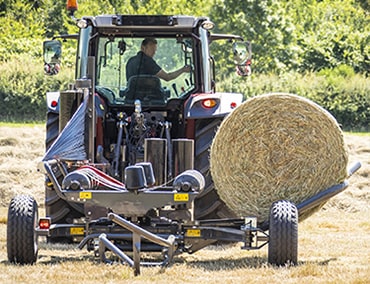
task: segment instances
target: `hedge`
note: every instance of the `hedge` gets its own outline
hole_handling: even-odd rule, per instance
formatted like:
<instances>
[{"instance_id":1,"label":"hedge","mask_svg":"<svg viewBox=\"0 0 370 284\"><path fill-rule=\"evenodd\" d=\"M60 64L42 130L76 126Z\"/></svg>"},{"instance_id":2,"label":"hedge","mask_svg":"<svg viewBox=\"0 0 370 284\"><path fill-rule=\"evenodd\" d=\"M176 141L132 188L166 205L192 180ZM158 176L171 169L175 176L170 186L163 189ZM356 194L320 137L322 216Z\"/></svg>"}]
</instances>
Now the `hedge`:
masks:
<instances>
[{"instance_id":1,"label":"hedge","mask_svg":"<svg viewBox=\"0 0 370 284\"><path fill-rule=\"evenodd\" d=\"M370 78L354 73L350 66L340 66L334 69L323 70L318 73L301 74L292 72L280 75L270 74L253 74L250 78L240 77L233 74L225 78L218 78L217 91L234 92L244 93L245 98L271 92L285 92L292 93L306 97L314 101L332 113L345 130L370 131ZM45 95L46 91L64 90L73 78L73 68L62 67L62 71L56 76L50 77L44 75L41 61L23 56L14 58L7 62L0 63L0 100L1 104L0 113L0 120L17 122L30 121L44 121L46 110Z\"/></svg>"},{"instance_id":2,"label":"hedge","mask_svg":"<svg viewBox=\"0 0 370 284\"><path fill-rule=\"evenodd\" d=\"M235 76L221 79L216 90L220 91L230 91L243 93L246 98L266 93L277 92L284 92L296 94L310 99L329 111L337 120L345 130L370 131L370 78L348 71L347 67L339 66L338 68L315 73L302 74L296 73L286 73L281 75L269 74L265 74L253 75L247 79Z\"/></svg>"},{"instance_id":3,"label":"hedge","mask_svg":"<svg viewBox=\"0 0 370 284\"><path fill-rule=\"evenodd\" d=\"M41 60L37 60L23 56L14 57L10 60L4 63L0 63L0 100L1 104L0 113L0 121L7 121L21 122L30 121L42 121L45 119L46 109L45 95L46 91L53 91L67 88L66 87L74 75L72 70L65 70L57 76L51 77L44 75L43 68L43 64Z\"/></svg>"}]
</instances>

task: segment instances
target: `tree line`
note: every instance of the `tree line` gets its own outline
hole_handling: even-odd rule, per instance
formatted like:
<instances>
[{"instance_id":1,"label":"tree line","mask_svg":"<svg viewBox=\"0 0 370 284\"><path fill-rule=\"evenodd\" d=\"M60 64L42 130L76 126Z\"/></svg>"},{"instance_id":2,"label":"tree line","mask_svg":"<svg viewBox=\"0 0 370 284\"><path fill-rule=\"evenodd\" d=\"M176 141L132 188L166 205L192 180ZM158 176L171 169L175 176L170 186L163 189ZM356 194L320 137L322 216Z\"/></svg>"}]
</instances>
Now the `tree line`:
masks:
<instances>
[{"instance_id":1,"label":"tree line","mask_svg":"<svg viewBox=\"0 0 370 284\"><path fill-rule=\"evenodd\" d=\"M75 14L77 18L86 15L113 14L160 14L167 15L176 14L200 16L207 16L216 24L213 32L237 34L252 42L253 50L252 65L254 76L258 81L258 90L269 91L269 79L262 81L257 78L272 78L284 81L287 77L312 78L321 78L312 84L325 78L325 88L335 94L338 87L342 88L341 80L351 82L355 90L360 89L361 95L349 94L356 99L364 110L359 116L365 116L360 125L369 125L370 107L368 91L369 87L370 57L370 0L283 0L279 1L269 0L213 0L209 1L193 0L78 0L79 8ZM30 104L41 113L45 91L51 88L63 88L72 77L74 57L73 47L65 45L63 56L64 69L69 69L69 74L62 74L52 81L42 75L42 41L55 35L78 32L77 28L67 13L65 0L2 0L0 6L0 104L8 104L10 111L0 110L0 118L12 118L24 104ZM250 91L251 86L235 77L233 67L226 56L230 51L221 45L213 49L217 70L217 76L223 80L218 89L242 91L247 97L256 92ZM303 82L300 88L284 85L284 89L294 90L303 88ZM343 98L346 94L347 87L339 92ZM330 99L334 102L339 99L333 95ZM359 108L352 107L354 115ZM310 91L319 90L311 87Z\"/></svg>"},{"instance_id":2,"label":"tree line","mask_svg":"<svg viewBox=\"0 0 370 284\"><path fill-rule=\"evenodd\" d=\"M216 32L231 33L239 34L253 43L255 72L262 73L283 73L287 71L310 72L345 65L352 67L355 72L369 75L370 65L370 0L283 0L279 1L269 0L214 0L210 1L192 0L164 0L160 1L148 0L79 0L79 9L76 16L114 13L129 14L188 14L198 16L209 16L216 25ZM40 42L45 38L49 38L56 34L71 33L76 32L76 27L67 14L65 1L39 0L3 0L0 5L0 61L5 61L16 54L25 53L36 57L40 56ZM217 61L222 62L222 49Z\"/></svg>"}]
</instances>

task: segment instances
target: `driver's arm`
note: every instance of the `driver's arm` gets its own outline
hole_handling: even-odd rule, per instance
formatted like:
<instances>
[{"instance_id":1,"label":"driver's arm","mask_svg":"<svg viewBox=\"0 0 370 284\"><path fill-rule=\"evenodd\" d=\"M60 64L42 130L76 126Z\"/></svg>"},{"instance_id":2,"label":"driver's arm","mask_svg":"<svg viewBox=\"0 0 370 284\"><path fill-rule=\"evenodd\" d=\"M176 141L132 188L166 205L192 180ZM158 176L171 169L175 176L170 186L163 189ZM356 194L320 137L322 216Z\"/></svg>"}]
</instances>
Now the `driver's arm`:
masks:
<instances>
[{"instance_id":1,"label":"driver's arm","mask_svg":"<svg viewBox=\"0 0 370 284\"><path fill-rule=\"evenodd\" d=\"M167 73L167 72L162 69L155 75L158 77L166 81L170 81L177 78L179 76L184 73L187 73L191 71L191 67L189 66L185 66L175 71Z\"/></svg>"}]
</instances>

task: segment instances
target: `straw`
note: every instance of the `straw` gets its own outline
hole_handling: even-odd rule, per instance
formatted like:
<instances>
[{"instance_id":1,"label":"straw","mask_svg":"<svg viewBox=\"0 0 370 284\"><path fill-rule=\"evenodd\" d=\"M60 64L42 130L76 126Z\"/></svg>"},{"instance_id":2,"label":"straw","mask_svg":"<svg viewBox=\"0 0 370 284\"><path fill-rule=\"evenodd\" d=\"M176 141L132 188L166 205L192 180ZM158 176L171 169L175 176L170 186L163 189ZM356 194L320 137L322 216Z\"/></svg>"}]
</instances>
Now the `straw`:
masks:
<instances>
[{"instance_id":1,"label":"straw","mask_svg":"<svg viewBox=\"0 0 370 284\"><path fill-rule=\"evenodd\" d=\"M348 157L343 138L343 134L336 120L325 110L310 100L295 95L276 93L257 96L246 101L225 119L217 132L211 148L211 173L218 193L220 197L233 212L241 216L255 216L262 222L268 219L270 205L277 200L289 200L297 204L321 191L335 184L342 182L347 177L347 169ZM299 218L302 220L306 218L320 207L318 207Z\"/></svg>"}]
</instances>

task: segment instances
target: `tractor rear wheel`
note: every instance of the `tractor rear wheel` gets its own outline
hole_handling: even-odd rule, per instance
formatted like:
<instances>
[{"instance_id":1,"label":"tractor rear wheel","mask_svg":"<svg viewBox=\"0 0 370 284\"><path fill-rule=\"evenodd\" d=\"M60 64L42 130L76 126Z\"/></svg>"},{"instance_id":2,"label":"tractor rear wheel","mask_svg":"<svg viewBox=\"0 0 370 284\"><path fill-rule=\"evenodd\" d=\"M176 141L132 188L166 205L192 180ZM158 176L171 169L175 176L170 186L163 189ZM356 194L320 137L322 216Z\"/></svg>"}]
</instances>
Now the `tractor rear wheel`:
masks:
<instances>
[{"instance_id":1,"label":"tractor rear wheel","mask_svg":"<svg viewBox=\"0 0 370 284\"><path fill-rule=\"evenodd\" d=\"M54 141L55 141L59 134L59 115L60 114L49 111L47 114L46 134L46 138L45 145L46 150L48 150Z\"/></svg>"},{"instance_id":2,"label":"tractor rear wheel","mask_svg":"<svg viewBox=\"0 0 370 284\"><path fill-rule=\"evenodd\" d=\"M56 192L51 182L46 175L45 186L45 204L46 216L50 217L53 224L72 224L74 219L81 218L84 214L84 209L81 204L73 203L69 203L59 197ZM45 145L47 151L57 138L59 134L59 113L49 112L47 114L46 137ZM73 240L71 238L59 237L48 237L48 242L70 242ZM54 172L58 179L62 179L63 177L61 173L57 170Z\"/></svg>"},{"instance_id":3,"label":"tractor rear wheel","mask_svg":"<svg viewBox=\"0 0 370 284\"><path fill-rule=\"evenodd\" d=\"M13 198L10 203L8 211L7 232L7 253L9 262L20 264L31 264L36 263L38 251L38 238L35 230L38 222L38 206L33 197L26 195L21 195Z\"/></svg>"},{"instance_id":4,"label":"tractor rear wheel","mask_svg":"<svg viewBox=\"0 0 370 284\"><path fill-rule=\"evenodd\" d=\"M234 215L227 207L217 194L210 172L210 162L209 157L211 144L218 128L224 118L212 118L210 119L200 119L195 121L195 169L201 172L205 178L205 187L203 192L199 195L195 201L195 219L207 219L235 217Z\"/></svg>"},{"instance_id":5,"label":"tractor rear wheel","mask_svg":"<svg viewBox=\"0 0 370 284\"><path fill-rule=\"evenodd\" d=\"M269 225L269 234L268 257L268 263L279 266L289 265L293 265L297 264L298 244L298 211L295 205L289 201L281 200L273 203L270 210Z\"/></svg>"}]
</instances>

